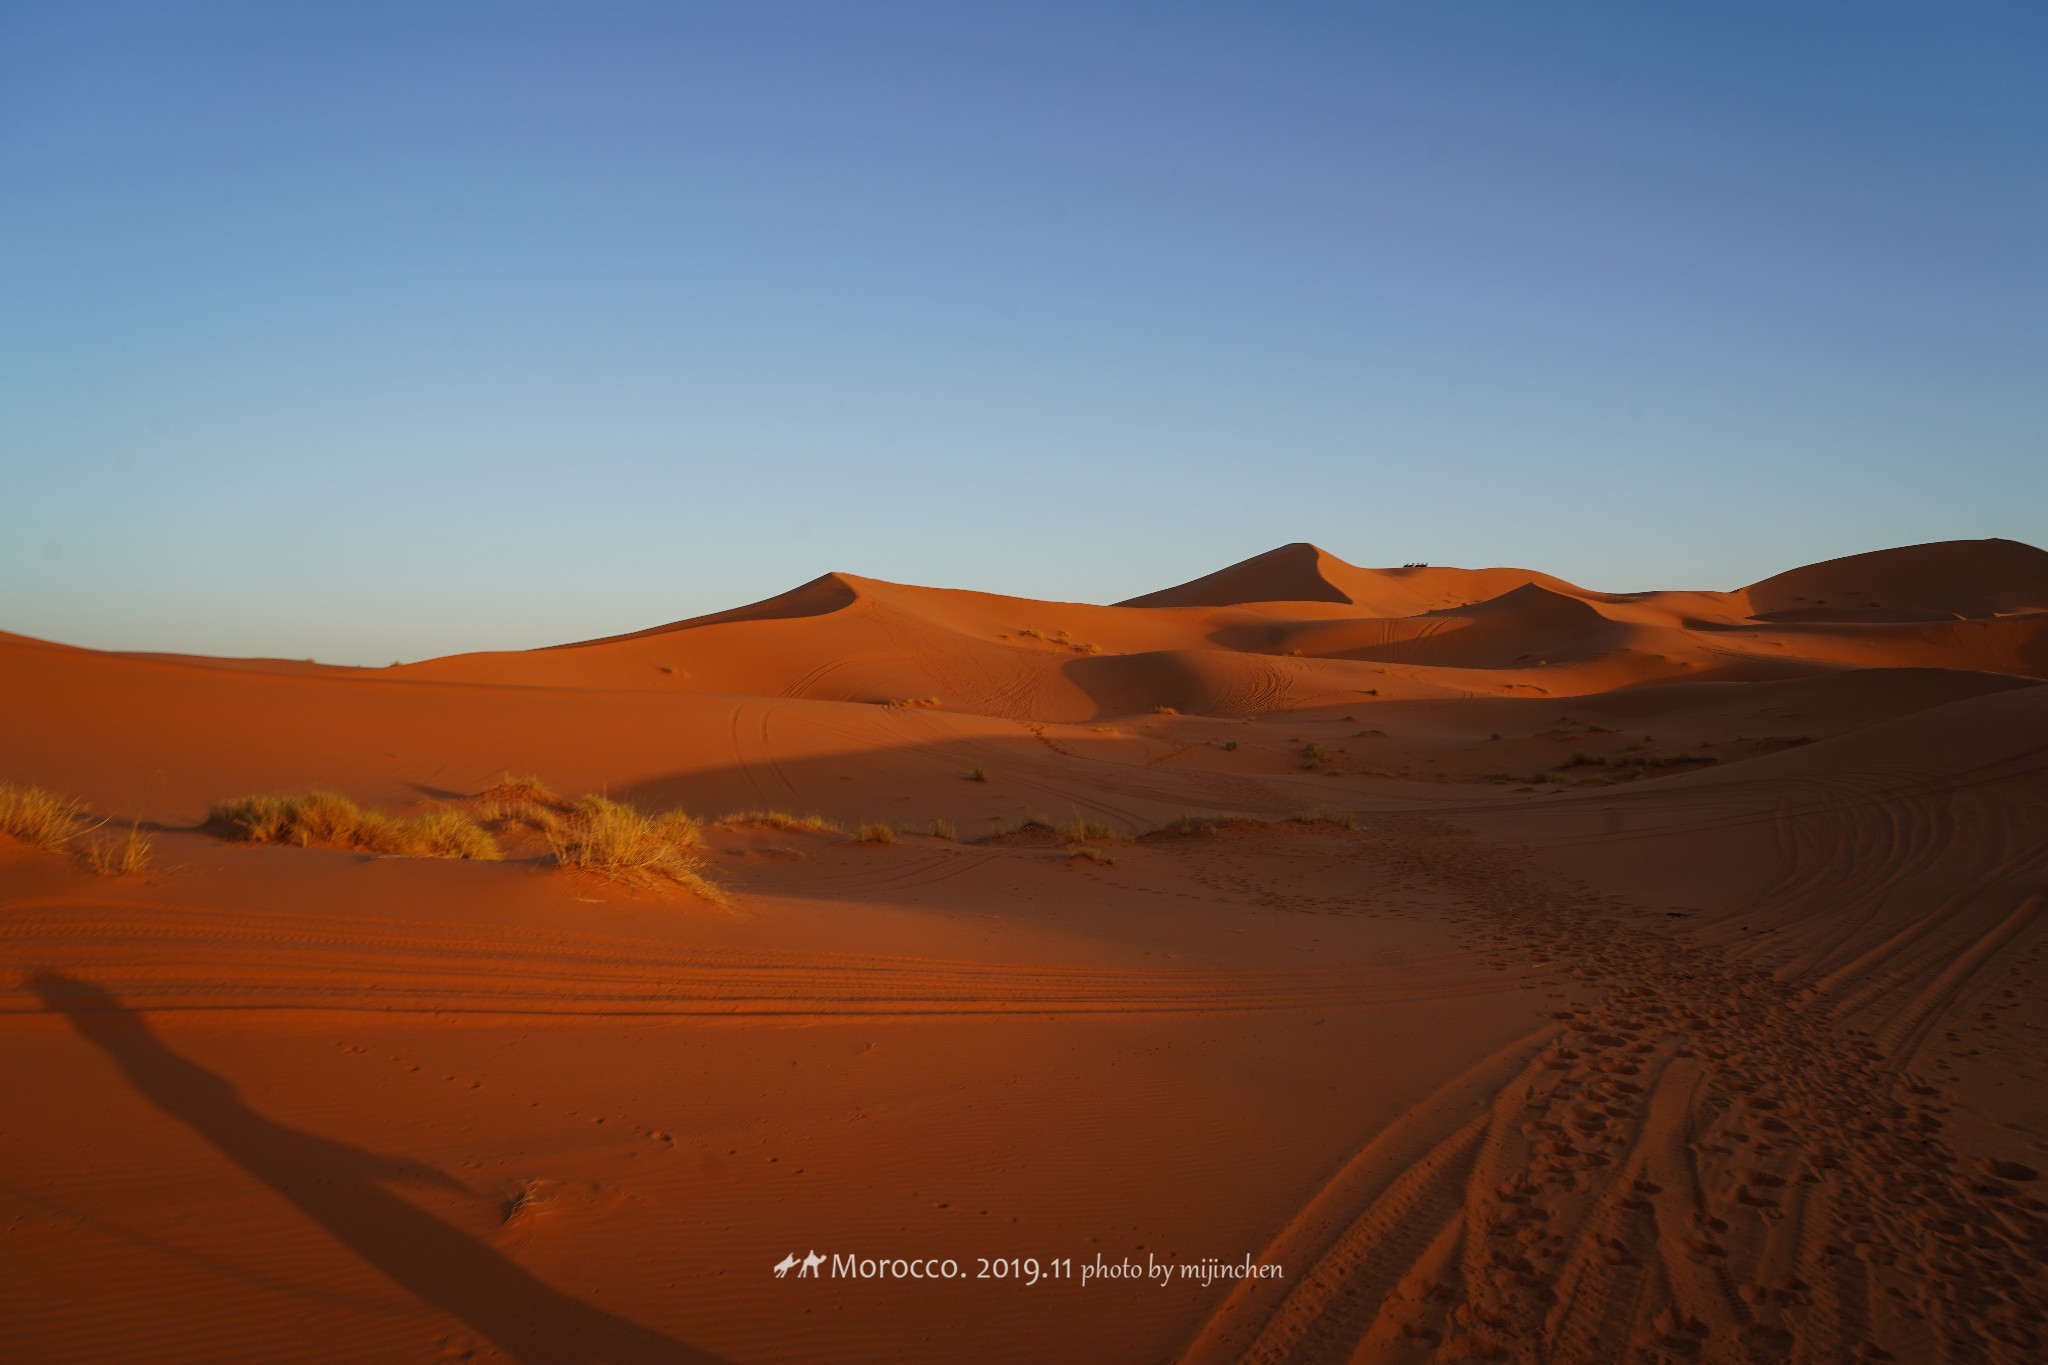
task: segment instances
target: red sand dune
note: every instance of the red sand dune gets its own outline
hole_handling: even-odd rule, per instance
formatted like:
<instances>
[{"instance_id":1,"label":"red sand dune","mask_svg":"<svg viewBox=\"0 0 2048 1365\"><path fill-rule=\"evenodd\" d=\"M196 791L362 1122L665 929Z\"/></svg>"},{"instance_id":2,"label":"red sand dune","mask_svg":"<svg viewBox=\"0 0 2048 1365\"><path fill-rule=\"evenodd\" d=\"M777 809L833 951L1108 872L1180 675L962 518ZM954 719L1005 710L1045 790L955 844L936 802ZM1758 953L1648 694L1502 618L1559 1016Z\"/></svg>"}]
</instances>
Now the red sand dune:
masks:
<instances>
[{"instance_id":1,"label":"red sand dune","mask_svg":"<svg viewBox=\"0 0 2048 1365\"><path fill-rule=\"evenodd\" d=\"M1907 547L1804 567L1735 591L1599 593L1523 569L1362 569L1300 544L1116 606L1041 602L827 575L770 601L604 640L374 669L101 652L0 635L0 778L75 796L102 827L55 851L0 835L0 1023L11 1108L0 1133L0 1359L41 1362L406 1361L2037 1361L2048 1348L2048 1009L2041 994L2048 862L2048 553L1990 540ZM476 798L510 770L657 810L778 809L894 829L888 844L827 830L713 823L700 856L731 902L555 866L545 843ZM242 842L207 815L224 798L322 787L396 816L455 809L494 823L507 857L469 861ZM154 840L148 872L95 876L75 853L134 821ZM864 1258L956 1261L961 1279L859 1278ZM1188 1273L1212 1261L1274 1267L1270 1279Z\"/></svg>"}]
</instances>

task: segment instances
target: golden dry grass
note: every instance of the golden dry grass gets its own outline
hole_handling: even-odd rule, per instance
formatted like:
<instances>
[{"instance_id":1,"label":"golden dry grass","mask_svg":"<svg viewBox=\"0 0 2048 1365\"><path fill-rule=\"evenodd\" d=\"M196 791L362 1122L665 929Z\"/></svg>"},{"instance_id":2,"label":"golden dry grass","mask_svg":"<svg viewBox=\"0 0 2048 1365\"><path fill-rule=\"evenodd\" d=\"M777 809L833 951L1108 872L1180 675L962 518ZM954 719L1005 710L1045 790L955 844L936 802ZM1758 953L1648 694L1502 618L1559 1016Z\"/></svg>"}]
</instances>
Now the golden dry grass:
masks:
<instances>
[{"instance_id":1,"label":"golden dry grass","mask_svg":"<svg viewBox=\"0 0 2048 1365\"><path fill-rule=\"evenodd\" d=\"M616 880L643 884L674 883L713 903L730 904L726 893L703 874L703 859L693 851L701 842L702 824L681 810L650 814L602 796L585 794L563 813L548 838L557 865L598 873Z\"/></svg>"},{"instance_id":2,"label":"golden dry grass","mask_svg":"<svg viewBox=\"0 0 2048 1365\"><path fill-rule=\"evenodd\" d=\"M215 804L208 812L209 823L230 828L246 842L344 848L395 856L436 857L494 861L502 856L494 838L467 812L441 807L410 818L396 818L379 811L363 808L342 794L318 789L301 794L244 796Z\"/></svg>"},{"instance_id":3,"label":"golden dry grass","mask_svg":"<svg viewBox=\"0 0 2048 1365\"><path fill-rule=\"evenodd\" d=\"M931 823L930 832L933 837L947 841L957 840L957 830L953 823L943 818L934 818Z\"/></svg>"},{"instance_id":4,"label":"golden dry grass","mask_svg":"<svg viewBox=\"0 0 2048 1365\"><path fill-rule=\"evenodd\" d=\"M138 875L149 870L152 863L152 841L131 824L123 835L117 836L89 836L80 851L81 859L88 868L101 875Z\"/></svg>"},{"instance_id":5,"label":"golden dry grass","mask_svg":"<svg viewBox=\"0 0 2048 1365\"><path fill-rule=\"evenodd\" d=\"M1121 837L1118 830L1104 822L1083 817L1077 811L1069 820L1055 827L1055 833L1071 842L1081 842L1091 840L1112 840Z\"/></svg>"},{"instance_id":6,"label":"golden dry grass","mask_svg":"<svg viewBox=\"0 0 2048 1365\"><path fill-rule=\"evenodd\" d=\"M46 851L73 855L83 866L104 875L131 875L147 871L152 861L152 841L132 822L121 835L99 833L109 821L89 822L82 803L28 784L0 784L0 830Z\"/></svg>"},{"instance_id":7,"label":"golden dry grass","mask_svg":"<svg viewBox=\"0 0 2048 1365\"><path fill-rule=\"evenodd\" d=\"M844 834L843 827L815 813L801 816L777 809L733 812L721 817L713 823L730 826L755 826L795 832Z\"/></svg>"},{"instance_id":8,"label":"golden dry grass","mask_svg":"<svg viewBox=\"0 0 2048 1365\"><path fill-rule=\"evenodd\" d=\"M887 822L875 821L861 823L856 836L859 842L868 843L890 844L894 842L895 834L894 827Z\"/></svg>"},{"instance_id":9,"label":"golden dry grass","mask_svg":"<svg viewBox=\"0 0 2048 1365\"><path fill-rule=\"evenodd\" d=\"M1356 817L1352 812L1322 808L1315 808L1297 812L1287 817L1287 823L1307 825L1333 824L1347 829L1356 828Z\"/></svg>"},{"instance_id":10,"label":"golden dry grass","mask_svg":"<svg viewBox=\"0 0 2048 1365\"><path fill-rule=\"evenodd\" d=\"M0 784L0 831L48 851L64 851L77 830L83 814L80 803L57 795L37 786L20 784Z\"/></svg>"}]
</instances>

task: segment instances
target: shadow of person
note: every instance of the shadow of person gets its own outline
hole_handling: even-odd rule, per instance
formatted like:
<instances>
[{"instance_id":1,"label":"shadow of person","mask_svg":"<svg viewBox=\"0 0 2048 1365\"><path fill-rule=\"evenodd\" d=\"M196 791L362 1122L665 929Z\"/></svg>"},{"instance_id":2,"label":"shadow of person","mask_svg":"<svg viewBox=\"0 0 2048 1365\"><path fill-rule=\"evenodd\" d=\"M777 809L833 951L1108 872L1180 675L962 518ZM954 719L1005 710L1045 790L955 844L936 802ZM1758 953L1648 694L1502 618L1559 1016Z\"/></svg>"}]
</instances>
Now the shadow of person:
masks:
<instances>
[{"instance_id":1,"label":"shadow of person","mask_svg":"<svg viewBox=\"0 0 2048 1365\"><path fill-rule=\"evenodd\" d=\"M97 985L56 972L40 971L29 982L49 1010L63 1014L81 1037L109 1055L139 1092L165 1113L183 1122L401 1288L463 1322L524 1365L699 1365L719 1358L566 1295L538 1279L510 1259L386 1189L383 1181L414 1181L467 1193L467 1187L431 1167L397 1161L275 1122L249 1108L229 1081L170 1050L139 1015Z\"/></svg>"}]
</instances>

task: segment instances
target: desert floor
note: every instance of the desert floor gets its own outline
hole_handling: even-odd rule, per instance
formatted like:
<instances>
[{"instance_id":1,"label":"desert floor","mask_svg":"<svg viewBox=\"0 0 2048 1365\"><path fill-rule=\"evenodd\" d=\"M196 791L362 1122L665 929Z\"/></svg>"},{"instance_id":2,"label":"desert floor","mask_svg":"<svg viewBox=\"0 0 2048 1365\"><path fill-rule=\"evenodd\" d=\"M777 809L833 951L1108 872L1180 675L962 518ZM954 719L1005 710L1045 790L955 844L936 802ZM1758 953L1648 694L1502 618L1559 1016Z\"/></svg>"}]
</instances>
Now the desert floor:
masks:
<instances>
[{"instance_id":1,"label":"desert floor","mask_svg":"<svg viewBox=\"0 0 2048 1365\"><path fill-rule=\"evenodd\" d=\"M0 1357L18 1362L1359 1361L2035 1361L2048 1356L2048 912L2048 553L2007 541L1912 546L1803 567L1733 592L1596 592L1527 570L1365 569L1296 545L1117 607L1021 600L831 575L758 605L603 641L381 668L108 653L0 635L0 782L40 785L154 844L147 872L98 876L73 847L0 837ZM663 881L568 869L490 812L506 773L705 820L700 857L728 905ZM475 814L505 846L496 862L250 842L208 816L216 801L321 788L400 817L443 808ZM953 1280L835 1274L833 1258L957 1262ZM826 816L835 830L718 817L767 810ZM1183 1267L1248 1260L1275 1278L1207 1278Z\"/></svg>"}]
</instances>

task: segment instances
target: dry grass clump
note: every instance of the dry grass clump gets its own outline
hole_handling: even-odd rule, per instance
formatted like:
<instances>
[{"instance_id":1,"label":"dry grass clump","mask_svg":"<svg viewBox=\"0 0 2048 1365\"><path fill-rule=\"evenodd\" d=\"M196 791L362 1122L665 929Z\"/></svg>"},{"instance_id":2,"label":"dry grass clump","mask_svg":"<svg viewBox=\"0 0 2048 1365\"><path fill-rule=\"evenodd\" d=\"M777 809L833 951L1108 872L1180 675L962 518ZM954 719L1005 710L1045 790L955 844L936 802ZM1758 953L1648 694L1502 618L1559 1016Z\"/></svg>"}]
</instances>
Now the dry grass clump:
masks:
<instances>
[{"instance_id":1,"label":"dry grass clump","mask_svg":"<svg viewBox=\"0 0 2048 1365\"><path fill-rule=\"evenodd\" d=\"M968 780L981 783L985 783L989 781L988 775L985 769L980 767L975 767L968 773Z\"/></svg>"},{"instance_id":2,"label":"dry grass clump","mask_svg":"<svg viewBox=\"0 0 2048 1365\"><path fill-rule=\"evenodd\" d=\"M1076 812L1069 820L1056 827L1055 833L1071 842L1082 842L1090 840L1113 840L1121 837L1117 830L1105 822L1089 819Z\"/></svg>"},{"instance_id":3,"label":"dry grass clump","mask_svg":"<svg viewBox=\"0 0 2048 1365\"><path fill-rule=\"evenodd\" d=\"M98 833L108 822L104 820L89 825L82 803L31 784L0 784L0 830L48 852L73 854L85 867L103 875L139 874L149 869L153 842L132 823L120 837Z\"/></svg>"},{"instance_id":4,"label":"dry grass clump","mask_svg":"<svg viewBox=\"0 0 2048 1365\"><path fill-rule=\"evenodd\" d=\"M508 772L495 784L471 797L470 812L478 821L487 823L495 821L527 825L544 832L552 828L569 803L537 775L514 776Z\"/></svg>"},{"instance_id":5,"label":"dry grass clump","mask_svg":"<svg viewBox=\"0 0 2048 1365\"><path fill-rule=\"evenodd\" d=\"M702 874L703 861L693 850L701 842L702 824L680 810L648 815L627 804L594 794L581 797L562 815L548 839L557 865L595 872L615 880L648 884L668 880L718 904L730 903L724 892Z\"/></svg>"},{"instance_id":6,"label":"dry grass clump","mask_svg":"<svg viewBox=\"0 0 2048 1365\"><path fill-rule=\"evenodd\" d=\"M0 831L48 851L60 852L65 850L83 816L82 806L75 800L58 796L38 786L17 784L0 784Z\"/></svg>"},{"instance_id":7,"label":"dry grass clump","mask_svg":"<svg viewBox=\"0 0 2048 1365\"><path fill-rule=\"evenodd\" d=\"M920 698L903 698L886 700L882 704L886 707L892 709L917 708L928 708L940 706L940 698L935 696Z\"/></svg>"},{"instance_id":8,"label":"dry grass clump","mask_svg":"<svg viewBox=\"0 0 2048 1365\"><path fill-rule=\"evenodd\" d=\"M952 841L957 839L957 831L953 823L943 818L935 818L931 821L930 832L932 837L944 840Z\"/></svg>"},{"instance_id":9,"label":"dry grass clump","mask_svg":"<svg viewBox=\"0 0 2048 1365\"><path fill-rule=\"evenodd\" d=\"M1051 819L1036 813L1028 813L1014 824L997 821L982 842L1055 842L1059 836L1059 828Z\"/></svg>"},{"instance_id":10,"label":"dry grass clump","mask_svg":"<svg viewBox=\"0 0 2048 1365\"><path fill-rule=\"evenodd\" d=\"M80 851L80 857L86 866L99 875L136 875L148 871L152 862L152 841L132 823L122 836L89 837Z\"/></svg>"},{"instance_id":11,"label":"dry grass clump","mask_svg":"<svg viewBox=\"0 0 2048 1365\"><path fill-rule=\"evenodd\" d=\"M862 822L857 829L857 841L865 843L892 844L895 838L895 831L892 825L885 821Z\"/></svg>"},{"instance_id":12,"label":"dry grass clump","mask_svg":"<svg viewBox=\"0 0 2048 1365\"><path fill-rule=\"evenodd\" d=\"M1108 864L1114 864L1116 859L1097 845L1078 843L1068 844L1066 851L1071 859L1083 859Z\"/></svg>"},{"instance_id":13,"label":"dry grass clump","mask_svg":"<svg viewBox=\"0 0 2048 1365\"><path fill-rule=\"evenodd\" d=\"M1213 836L1233 821L1226 817L1184 811L1150 834L1173 837L1202 837Z\"/></svg>"},{"instance_id":14,"label":"dry grass clump","mask_svg":"<svg viewBox=\"0 0 2048 1365\"><path fill-rule=\"evenodd\" d=\"M1090 642L1083 642L1072 645L1075 652L1085 655L1097 655L1101 653L1100 645Z\"/></svg>"},{"instance_id":15,"label":"dry grass clump","mask_svg":"<svg viewBox=\"0 0 2048 1365\"><path fill-rule=\"evenodd\" d=\"M1180 713L1177 708L1163 705L1153 707L1154 714L1165 716L1178 716Z\"/></svg>"},{"instance_id":16,"label":"dry grass clump","mask_svg":"<svg viewBox=\"0 0 2048 1365\"><path fill-rule=\"evenodd\" d=\"M468 813L447 808L433 809L413 818L395 818L378 811L359 808L348 796L316 789L303 794L246 796L215 804L208 812L208 823L232 828L246 842L308 846L330 846L398 856L498 860L502 855L493 837Z\"/></svg>"},{"instance_id":17,"label":"dry grass clump","mask_svg":"<svg viewBox=\"0 0 2048 1365\"><path fill-rule=\"evenodd\" d=\"M756 826L796 832L841 834L845 832L841 826L816 813L800 816L781 810L747 810L728 814L719 818L715 823L730 826Z\"/></svg>"},{"instance_id":18,"label":"dry grass clump","mask_svg":"<svg viewBox=\"0 0 2048 1365\"><path fill-rule=\"evenodd\" d=\"M1294 813L1287 817L1287 823L1302 825L1334 825L1347 829L1356 829L1356 817L1352 812L1320 808L1314 808Z\"/></svg>"}]
</instances>

